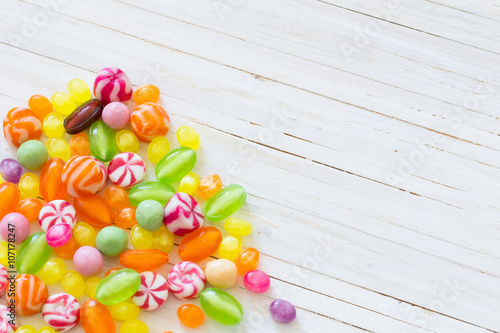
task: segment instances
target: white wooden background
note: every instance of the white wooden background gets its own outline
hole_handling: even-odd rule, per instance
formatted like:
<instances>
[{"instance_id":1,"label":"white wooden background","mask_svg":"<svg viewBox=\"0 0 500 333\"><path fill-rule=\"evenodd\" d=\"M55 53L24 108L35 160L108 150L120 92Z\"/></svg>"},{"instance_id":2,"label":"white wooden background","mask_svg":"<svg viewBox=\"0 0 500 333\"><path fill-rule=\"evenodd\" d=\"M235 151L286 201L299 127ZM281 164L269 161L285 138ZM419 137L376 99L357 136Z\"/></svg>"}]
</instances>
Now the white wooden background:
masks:
<instances>
[{"instance_id":1,"label":"white wooden background","mask_svg":"<svg viewBox=\"0 0 500 333\"><path fill-rule=\"evenodd\" d=\"M500 332L500 139L499 2L494 0L471 1L457 0L271 0L159 0L137 1L1 0L0 41L1 69L0 91L1 117L14 106L26 106L29 96L37 92L47 96L64 89L71 78L81 77L91 84L99 68L117 65L129 75L135 87L148 83L158 84L162 92L161 101L172 117L171 146L176 147L175 130L184 124L198 129L203 141L195 171L201 175L220 173L225 183L240 183L248 189L248 202L238 215L253 222L255 234L244 238L244 244L261 250L261 268L272 276L272 290L262 295L251 294L239 285L229 291L242 302L246 314L237 332ZM181 302L172 296L164 307L156 312L139 315L154 332L191 332L179 324L175 312ZM266 310L273 298L286 298L298 308L297 320L288 325L276 324ZM200 332L234 332L208 319ZM40 314L20 321L42 326ZM15 152L3 142L1 157L12 156ZM49 286L50 293L61 287ZM171 261L177 260L174 248Z\"/></svg>"}]
</instances>

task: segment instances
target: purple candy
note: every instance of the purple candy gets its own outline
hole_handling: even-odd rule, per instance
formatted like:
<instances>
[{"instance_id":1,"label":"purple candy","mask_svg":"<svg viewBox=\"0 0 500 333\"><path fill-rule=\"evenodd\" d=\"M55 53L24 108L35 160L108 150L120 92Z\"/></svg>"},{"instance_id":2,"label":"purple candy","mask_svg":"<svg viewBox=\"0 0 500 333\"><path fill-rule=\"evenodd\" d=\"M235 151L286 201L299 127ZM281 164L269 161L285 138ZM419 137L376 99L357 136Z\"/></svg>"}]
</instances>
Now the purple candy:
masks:
<instances>
[{"instance_id":1,"label":"purple candy","mask_svg":"<svg viewBox=\"0 0 500 333\"><path fill-rule=\"evenodd\" d=\"M246 273L243 278L244 286L249 290L256 293L262 293L266 291L270 288L270 279L268 275L264 272L259 270L251 270Z\"/></svg>"},{"instance_id":2,"label":"purple candy","mask_svg":"<svg viewBox=\"0 0 500 333\"><path fill-rule=\"evenodd\" d=\"M24 172L23 168L22 167L19 162L14 159L10 158L9 158L2 160L0 163L0 173L5 181L13 183L18 183L20 179Z\"/></svg>"},{"instance_id":3,"label":"purple candy","mask_svg":"<svg viewBox=\"0 0 500 333\"><path fill-rule=\"evenodd\" d=\"M296 309L292 304L285 300L274 300L270 305L269 309L272 317L277 321L283 323L288 323L295 319L296 315Z\"/></svg>"}]
</instances>

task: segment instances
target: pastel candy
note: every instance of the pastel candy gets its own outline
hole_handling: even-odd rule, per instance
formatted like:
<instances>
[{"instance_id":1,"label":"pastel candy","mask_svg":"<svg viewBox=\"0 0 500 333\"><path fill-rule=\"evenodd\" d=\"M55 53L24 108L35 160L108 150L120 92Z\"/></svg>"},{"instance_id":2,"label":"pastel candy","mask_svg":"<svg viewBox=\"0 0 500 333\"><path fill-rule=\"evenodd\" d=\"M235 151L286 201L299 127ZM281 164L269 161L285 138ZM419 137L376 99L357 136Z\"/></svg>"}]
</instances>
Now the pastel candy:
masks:
<instances>
[{"instance_id":1,"label":"pastel candy","mask_svg":"<svg viewBox=\"0 0 500 333\"><path fill-rule=\"evenodd\" d=\"M163 221L168 230L174 234L180 236L182 236L195 230L203 226L204 220L202 209L195 199L187 193L177 192L170 200L165 207L164 211L165 213Z\"/></svg>"},{"instance_id":2,"label":"pastel candy","mask_svg":"<svg viewBox=\"0 0 500 333\"><path fill-rule=\"evenodd\" d=\"M113 158L109 164L108 169L108 175L111 181L117 185L123 187L129 187L135 185L140 182L144 179L146 173L146 169L144 161L140 156L134 153L125 152L117 155Z\"/></svg>"},{"instance_id":3,"label":"pastel candy","mask_svg":"<svg viewBox=\"0 0 500 333\"><path fill-rule=\"evenodd\" d=\"M76 223L76 212L73 206L68 202L64 200L54 200L44 205L39 214L39 223L42 230L46 232L55 225L60 224L68 224L73 228Z\"/></svg>"},{"instance_id":4,"label":"pastel candy","mask_svg":"<svg viewBox=\"0 0 500 333\"><path fill-rule=\"evenodd\" d=\"M8 308L4 305L0 305L0 332L9 333L13 333L16 329L16 325L11 324L13 320L14 324L16 321L15 316L14 314L14 318L11 317L11 313L9 308Z\"/></svg>"},{"instance_id":5,"label":"pastel candy","mask_svg":"<svg viewBox=\"0 0 500 333\"><path fill-rule=\"evenodd\" d=\"M66 293L59 293L50 296L45 303L42 310L43 318L47 325L59 332L65 332L71 330L78 323L80 316L80 305L76 298Z\"/></svg>"},{"instance_id":6,"label":"pastel candy","mask_svg":"<svg viewBox=\"0 0 500 333\"><path fill-rule=\"evenodd\" d=\"M95 193L103 188L107 179L107 168L103 163L92 157L88 156L73 156L63 167L61 179L68 193L73 196L78 197L84 196Z\"/></svg>"},{"instance_id":7,"label":"pastel candy","mask_svg":"<svg viewBox=\"0 0 500 333\"><path fill-rule=\"evenodd\" d=\"M173 266L168 275L168 282L173 295L180 299L185 300L192 299L198 297L205 287L206 279L203 270L195 263L187 261L183 261Z\"/></svg>"},{"instance_id":8,"label":"pastel candy","mask_svg":"<svg viewBox=\"0 0 500 333\"><path fill-rule=\"evenodd\" d=\"M48 290L44 282L37 276L30 274L21 274L16 277L14 285L12 289L14 289L16 293L7 292L7 302L9 303L14 302L16 314L23 316L29 316L40 312L44 303L48 297Z\"/></svg>"},{"instance_id":9,"label":"pastel candy","mask_svg":"<svg viewBox=\"0 0 500 333\"><path fill-rule=\"evenodd\" d=\"M94 83L94 96L98 99L105 105L111 102L126 102L130 100L132 96L132 85L127 75L119 68L114 67L112 68L104 68L99 71Z\"/></svg>"},{"instance_id":10,"label":"pastel candy","mask_svg":"<svg viewBox=\"0 0 500 333\"><path fill-rule=\"evenodd\" d=\"M151 311L156 309L160 307L166 302L168 295L169 286L166 279L161 275L157 273L149 271L140 273L141 283L139 289L132 297L132 301L138 306L143 309L147 311Z\"/></svg>"},{"instance_id":11,"label":"pastel candy","mask_svg":"<svg viewBox=\"0 0 500 333\"><path fill-rule=\"evenodd\" d=\"M8 276L6 268L1 264L0 265L0 294L3 294L7 288L8 280L7 281Z\"/></svg>"}]
</instances>

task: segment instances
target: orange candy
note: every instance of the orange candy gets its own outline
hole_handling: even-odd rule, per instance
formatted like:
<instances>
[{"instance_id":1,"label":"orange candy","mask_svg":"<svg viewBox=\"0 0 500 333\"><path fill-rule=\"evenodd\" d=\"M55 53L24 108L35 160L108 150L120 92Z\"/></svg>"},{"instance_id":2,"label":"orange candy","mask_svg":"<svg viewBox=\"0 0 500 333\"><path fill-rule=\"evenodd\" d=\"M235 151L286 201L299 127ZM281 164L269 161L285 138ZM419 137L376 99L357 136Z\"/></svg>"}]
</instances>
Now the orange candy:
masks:
<instances>
[{"instance_id":1,"label":"orange candy","mask_svg":"<svg viewBox=\"0 0 500 333\"><path fill-rule=\"evenodd\" d=\"M8 143L18 148L23 143L29 140L38 140L42 133L41 126L41 122L37 117L34 112L27 108L18 107L10 110L7 114L3 122L3 129L5 138Z\"/></svg>"},{"instance_id":2,"label":"orange candy","mask_svg":"<svg viewBox=\"0 0 500 333\"><path fill-rule=\"evenodd\" d=\"M131 205L129 201L127 192L123 188L119 186L111 185L113 186L106 187L104 191L104 197L108 204L115 210L120 210Z\"/></svg>"},{"instance_id":3,"label":"orange candy","mask_svg":"<svg viewBox=\"0 0 500 333\"><path fill-rule=\"evenodd\" d=\"M114 216L113 211L111 207L102 197L97 194L91 194L81 198L74 198L73 205L79 217L85 222L96 228L103 228L113 224Z\"/></svg>"},{"instance_id":4,"label":"orange candy","mask_svg":"<svg viewBox=\"0 0 500 333\"><path fill-rule=\"evenodd\" d=\"M104 187L107 179L107 168L103 163L90 156L74 156L66 162L62 171L62 181L68 193L73 196L78 197L83 197L97 192Z\"/></svg>"},{"instance_id":5,"label":"orange candy","mask_svg":"<svg viewBox=\"0 0 500 333\"><path fill-rule=\"evenodd\" d=\"M215 227L211 226L207 226L198 229L190 233L184 237L179 245L178 252L181 259L185 261L199 262L207 258L211 255L218 249L220 244L222 241L222 233Z\"/></svg>"},{"instance_id":6,"label":"orange candy","mask_svg":"<svg viewBox=\"0 0 500 333\"><path fill-rule=\"evenodd\" d=\"M198 195L201 199L206 200L211 197L221 189L223 184L221 179L219 175L211 175L201 179L198 187L197 192Z\"/></svg>"},{"instance_id":7,"label":"orange candy","mask_svg":"<svg viewBox=\"0 0 500 333\"><path fill-rule=\"evenodd\" d=\"M135 216L136 208L136 207L131 206L122 209L116 212L116 213L114 221L115 226L116 226L123 229L129 229L136 225L137 223Z\"/></svg>"},{"instance_id":8,"label":"orange candy","mask_svg":"<svg viewBox=\"0 0 500 333\"><path fill-rule=\"evenodd\" d=\"M136 103L138 105L143 104L147 102L151 102L155 103L158 102L160 96L160 92L159 88L155 85L151 84L147 84L140 87L136 89L133 95L133 99Z\"/></svg>"},{"instance_id":9,"label":"orange candy","mask_svg":"<svg viewBox=\"0 0 500 333\"><path fill-rule=\"evenodd\" d=\"M13 296L11 292L7 292L7 304L10 304L11 300L14 300L16 315L27 316L39 313L48 297L48 289L42 280L37 276L30 274L21 274L16 277L14 288L15 292Z\"/></svg>"},{"instance_id":10,"label":"orange candy","mask_svg":"<svg viewBox=\"0 0 500 333\"><path fill-rule=\"evenodd\" d=\"M88 136L84 133L78 133L71 138L70 145L70 151L72 156L79 155L84 156L88 156L91 154L89 140L88 141Z\"/></svg>"},{"instance_id":11,"label":"orange candy","mask_svg":"<svg viewBox=\"0 0 500 333\"><path fill-rule=\"evenodd\" d=\"M94 333L115 332L116 328L114 320L108 308L104 305L93 299L89 299L82 304L80 311L80 317L81 323L83 328L86 333Z\"/></svg>"},{"instance_id":12,"label":"orange candy","mask_svg":"<svg viewBox=\"0 0 500 333\"><path fill-rule=\"evenodd\" d=\"M185 304L180 306L177 310L177 315L182 324L190 328L196 328L200 326L204 323L204 314L201 308L193 304Z\"/></svg>"},{"instance_id":13,"label":"orange candy","mask_svg":"<svg viewBox=\"0 0 500 333\"><path fill-rule=\"evenodd\" d=\"M111 274L117 271L123 269L120 267L116 267L114 268L110 268L110 269L106 271L105 276L106 277Z\"/></svg>"},{"instance_id":14,"label":"orange candy","mask_svg":"<svg viewBox=\"0 0 500 333\"><path fill-rule=\"evenodd\" d=\"M238 256L235 261L239 274L242 275L251 270L255 270L258 267L260 255L258 250L250 247L240 252Z\"/></svg>"},{"instance_id":15,"label":"orange candy","mask_svg":"<svg viewBox=\"0 0 500 333\"><path fill-rule=\"evenodd\" d=\"M43 206L44 206L45 202L37 198L29 198L21 200L17 205L16 208L16 212L21 214L22 215L29 221L34 221L38 219L39 213Z\"/></svg>"},{"instance_id":16,"label":"orange candy","mask_svg":"<svg viewBox=\"0 0 500 333\"><path fill-rule=\"evenodd\" d=\"M15 211L17 205L19 201L20 195L19 191L15 185L9 182L5 182L0 185L0 221L6 215Z\"/></svg>"},{"instance_id":17,"label":"orange candy","mask_svg":"<svg viewBox=\"0 0 500 333\"><path fill-rule=\"evenodd\" d=\"M73 256L80 246L72 236L71 238L68 242L63 245L62 246L53 248L54 253L58 256L63 259L73 259Z\"/></svg>"},{"instance_id":18,"label":"orange candy","mask_svg":"<svg viewBox=\"0 0 500 333\"><path fill-rule=\"evenodd\" d=\"M32 110L42 124L45 118L49 113L53 112L53 107L49 99L41 95L35 95L31 96L28 102L28 107Z\"/></svg>"},{"instance_id":19,"label":"orange candy","mask_svg":"<svg viewBox=\"0 0 500 333\"><path fill-rule=\"evenodd\" d=\"M135 270L139 272L148 271L154 270L167 263L169 258L165 252L155 249L141 249L137 250L129 250L122 253L119 257L119 263L124 266Z\"/></svg>"},{"instance_id":20,"label":"orange candy","mask_svg":"<svg viewBox=\"0 0 500 333\"><path fill-rule=\"evenodd\" d=\"M47 161L44 165L41 171L39 183L39 187L40 193L44 199L48 202L58 199L64 199L66 195L66 188L63 184L62 179L62 172L64 165L64 161L59 158L52 158Z\"/></svg>"},{"instance_id":21,"label":"orange candy","mask_svg":"<svg viewBox=\"0 0 500 333\"><path fill-rule=\"evenodd\" d=\"M130 124L132 130L139 140L146 142L152 141L155 137L164 136L168 132L170 125L170 118L162 107L155 103L147 102L144 104L140 105L134 109L131 115Z\"/></svg>"}]
</instances>

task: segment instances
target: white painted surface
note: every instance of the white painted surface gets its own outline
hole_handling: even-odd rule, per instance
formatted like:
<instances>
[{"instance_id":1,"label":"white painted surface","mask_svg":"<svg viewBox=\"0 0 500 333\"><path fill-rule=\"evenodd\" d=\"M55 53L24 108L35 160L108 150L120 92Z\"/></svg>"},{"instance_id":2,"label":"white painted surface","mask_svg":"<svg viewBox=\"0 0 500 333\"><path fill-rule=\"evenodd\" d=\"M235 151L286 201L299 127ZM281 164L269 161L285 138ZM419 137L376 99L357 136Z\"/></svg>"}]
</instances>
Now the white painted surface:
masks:
<instances>
[{"instance_id":1,"label":"white painted surface","mask_svg":"<svg viewBox=\"0 0 500 333\"><path fill-rule=\"evenodd\" d=\"M196 172L202 175L218 172L227 183L241 183L249 192L248 204L237 215L253 222L255 233L244 239L244 245L258 248L262 252L261 267L272 276L272 290L263 295L253 295L240 287L229 290L245 305L245 318L238 332L500 332L500 170L499 103L500 79L499 4L494 1L431 1L241 0L131 1L3 0L0 49L2 64L0 99L2 116L14 106L25 106L30 95L40 93L47 96L64 89L68 80L79 76L91 84L99 68L116 65L126 71L136 87L145 83L156 83L162 91L162 102L171 116L173 127L167 138L176 147L175 130L185 124L195 127L203 137ZM174 312L181 302L172 297L160 311L139 315L155 333L192 331L180 326ZM273 298L286 298L298 307L298 319L291 325L280 325L270 319L267 307ZM208 320L200 331L215 332L235 331ZM40 314L20 321L42 326ZM2 143L2 157L13 156L14 150ZM51 293L61 287L49 286ZM171 262L178 260L173 250Z\"/></svg>"}]
</instances>

